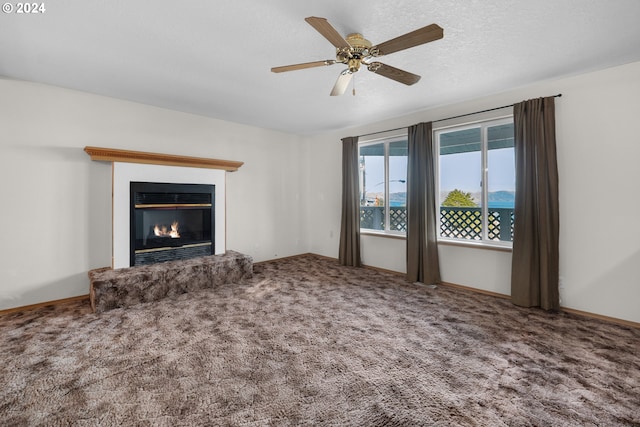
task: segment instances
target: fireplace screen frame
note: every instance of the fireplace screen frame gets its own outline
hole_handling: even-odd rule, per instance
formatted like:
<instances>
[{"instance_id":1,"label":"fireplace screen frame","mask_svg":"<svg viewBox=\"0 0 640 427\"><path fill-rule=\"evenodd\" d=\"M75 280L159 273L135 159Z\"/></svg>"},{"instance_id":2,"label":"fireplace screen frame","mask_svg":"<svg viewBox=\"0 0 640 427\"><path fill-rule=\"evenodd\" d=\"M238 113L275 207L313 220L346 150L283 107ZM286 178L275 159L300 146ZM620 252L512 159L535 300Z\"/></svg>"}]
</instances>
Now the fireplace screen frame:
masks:
<instances>
[{"instance_id":1,"label":"fireplace screen frame","mask_svg":"<svg viewBox=\"0 0 640 427\"><path fill-rule=\"evenodd\" d=\"M130 266L149 264L215 254L215 185L207 184L166 183L160 182L138 182L130 181L130 242L129 246L130 258ZM206 221L211 231L210 240L206 239L196 244L179 245L172 242L168 246L141 250L136 248L139 232L148 233L145 229L137 230L137 213L147 209L157 209L161 210L172 209L178 210L199 209L208 209L210 223ZM148 205L146 200L141 202L145 195L152 195L152 201ZM190 198L196 198L198 203L190 203ZM201 203L204 199L210 203Z\"/></svg>"}]
</instances>

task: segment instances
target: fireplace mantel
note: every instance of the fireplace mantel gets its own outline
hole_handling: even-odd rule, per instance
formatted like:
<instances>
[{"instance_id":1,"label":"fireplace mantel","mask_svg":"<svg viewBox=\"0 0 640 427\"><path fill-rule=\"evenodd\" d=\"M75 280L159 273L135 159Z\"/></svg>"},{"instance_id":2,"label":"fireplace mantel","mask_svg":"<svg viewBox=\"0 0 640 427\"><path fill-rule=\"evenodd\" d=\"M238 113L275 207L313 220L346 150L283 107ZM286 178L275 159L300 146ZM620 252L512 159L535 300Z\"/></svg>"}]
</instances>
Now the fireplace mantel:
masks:
<instances>
[{"instance_id":1,"label":"fireplace mantel","mask_svg":"<svg viewBox=\"0 0 640 427\"><path fill-rule=\"evenodd\" d=\"M219 169L231 172L237 171L243 164L243 162L215 159L155 153L87 146L83 150L95 161L104 161L160 165L171 166L178 166L200 168Z\"/></svg>"}]
</instances>

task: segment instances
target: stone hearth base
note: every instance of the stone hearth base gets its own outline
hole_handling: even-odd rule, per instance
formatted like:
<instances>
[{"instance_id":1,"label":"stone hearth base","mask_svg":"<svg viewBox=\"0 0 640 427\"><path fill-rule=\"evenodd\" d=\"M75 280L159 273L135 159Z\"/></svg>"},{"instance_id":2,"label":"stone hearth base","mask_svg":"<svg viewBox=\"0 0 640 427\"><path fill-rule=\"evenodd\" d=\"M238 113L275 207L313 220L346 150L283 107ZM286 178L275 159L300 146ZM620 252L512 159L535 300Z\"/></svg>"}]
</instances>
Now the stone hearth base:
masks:
<instances>
[{"instance_id":1,"label":"stone hearth base","mask_svg":"<svg viewBox=\"0 0 640 427\"><path fill-rule=\"evenodd\" d=\"M166 262L150 265L118 269L104 268L89 271L90 285L90 299L93 312L101 312L116 308L126 307L145 302L156 301L166 297L176 295L195 290L210 288L223 284L236 282L253 276L253 261L251 257L231 250L222 255L215 255L184 260Z\"/></svg>"}]
</instances>

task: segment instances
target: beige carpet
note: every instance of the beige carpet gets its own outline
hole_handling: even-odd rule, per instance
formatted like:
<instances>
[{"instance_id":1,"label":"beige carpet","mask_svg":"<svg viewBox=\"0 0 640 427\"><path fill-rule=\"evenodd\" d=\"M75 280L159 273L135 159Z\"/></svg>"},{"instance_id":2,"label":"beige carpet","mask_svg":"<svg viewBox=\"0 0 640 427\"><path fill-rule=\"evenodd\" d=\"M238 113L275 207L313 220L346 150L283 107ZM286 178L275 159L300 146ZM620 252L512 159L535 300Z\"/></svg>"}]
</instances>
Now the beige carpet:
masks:
<instances>
[{"instance_id":1,"label":"beige carpet","mask_svg":"<svg viewBox=\"0 0 640 427\"><path fill-rule=\"evenodd\" d=\"M71 304L0 317L0 425L161 425L224 425L255 426L282 425L357 426L601 426L640 426L640 330L572 316L514 307L508 301L442 286L436 289L405 283L401 277L368 270L343 267L314 255L256 265L254 278L243 283L180 295L175 298L92 315L87 305Z\"/></svg>"}]
</instances>

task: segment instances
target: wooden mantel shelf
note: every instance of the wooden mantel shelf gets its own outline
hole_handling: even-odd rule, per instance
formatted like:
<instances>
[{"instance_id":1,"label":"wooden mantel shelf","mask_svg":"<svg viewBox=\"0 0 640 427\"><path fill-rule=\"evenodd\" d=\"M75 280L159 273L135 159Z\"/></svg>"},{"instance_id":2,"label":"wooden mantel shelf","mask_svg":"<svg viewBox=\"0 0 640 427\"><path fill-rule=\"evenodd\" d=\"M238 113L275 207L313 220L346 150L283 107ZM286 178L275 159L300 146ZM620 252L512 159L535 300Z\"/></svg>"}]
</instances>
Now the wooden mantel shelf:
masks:
<instances>
[{"instance_id":1,"label":"wooden mantel shelf","mask_svg":"<svg viewBox=\"0 0 640 427\"><path fill-rule=\"evenodd\" d=\"M237 171L243 164L243 162L224 160L205 158L144 152L116 149L86 146L84 150L91 158L91 160L98 161L123 162L175 166L181 166L199 168L220 169L231 172Z\"/></svg>"}]
</instances>

